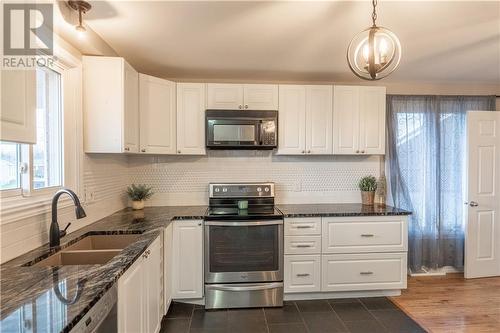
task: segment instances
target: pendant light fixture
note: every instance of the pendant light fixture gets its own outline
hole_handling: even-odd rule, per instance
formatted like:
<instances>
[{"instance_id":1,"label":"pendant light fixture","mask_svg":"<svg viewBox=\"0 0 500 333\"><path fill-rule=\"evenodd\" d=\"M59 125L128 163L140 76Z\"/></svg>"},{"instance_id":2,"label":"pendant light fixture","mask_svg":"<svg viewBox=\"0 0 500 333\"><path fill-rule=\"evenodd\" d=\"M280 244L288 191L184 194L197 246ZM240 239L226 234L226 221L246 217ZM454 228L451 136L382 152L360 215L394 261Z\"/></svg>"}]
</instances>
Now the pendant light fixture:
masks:
<instances>
[{"instance_id":1,"label":"pendant light fixture","mask_svg":"<svg viewBox=\"0 0 500 333\"><path fill-rule=\"evenodd\" d=\"M389 75L398 67L401 57L401 46L398 37L390 30L376 25L377 14L376 12L377 0L372 0L373 11L372 14L372 26L359 33L353 38L349 44L347 52L347 60L350 68L355 75L366 80L379 80Z\"/></svg>"},{"instance_id":2,"label":"pendant light fixture","mask_svg":"<svg viewBox=\"0 0 500 333\"><path fill-rule=\"evenodd\" d=\"M75 26L75 28L78 32L81 37L86 31L86 29L83 25L83 21L82 14L86 13L93 7L86 1L77 1L70 0L68 3L69 7L78 12L78 25Z\"/></svg>"}]
</instances>

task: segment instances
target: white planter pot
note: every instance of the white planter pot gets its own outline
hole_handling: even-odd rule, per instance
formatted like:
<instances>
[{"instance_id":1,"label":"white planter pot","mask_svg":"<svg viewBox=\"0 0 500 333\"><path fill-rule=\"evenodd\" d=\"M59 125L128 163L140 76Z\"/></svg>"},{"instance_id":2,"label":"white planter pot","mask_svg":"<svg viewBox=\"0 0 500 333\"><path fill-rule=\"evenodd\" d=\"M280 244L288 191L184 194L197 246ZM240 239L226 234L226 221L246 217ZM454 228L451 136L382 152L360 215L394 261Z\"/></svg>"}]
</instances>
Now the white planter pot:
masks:
<instances>
[{"instance_id":1,"label":"white planter pot","mask_svg":"<svg viewBox=\"0 0 500 333\"><path fill-rule=\"evenodd\" d=\"M144 208L145 204L144 200L139 200L141 201L132 201L132 206L133 210L140 210Z\"/></svg>"}]
</instances>

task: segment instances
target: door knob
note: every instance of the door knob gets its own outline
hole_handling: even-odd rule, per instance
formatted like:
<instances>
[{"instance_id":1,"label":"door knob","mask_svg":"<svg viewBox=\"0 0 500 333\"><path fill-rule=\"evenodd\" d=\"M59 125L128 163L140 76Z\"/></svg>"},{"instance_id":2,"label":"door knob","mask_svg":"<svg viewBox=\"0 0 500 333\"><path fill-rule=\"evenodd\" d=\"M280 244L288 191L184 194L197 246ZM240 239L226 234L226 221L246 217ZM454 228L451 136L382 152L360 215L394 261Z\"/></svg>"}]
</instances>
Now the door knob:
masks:
<instances>
[{"instance_id":1,"label":"door knob","mask_svg":"<svg viewBox=\"0 0 500 333\"><path fill-rule=\"evenodd\" d=\"M473 201L472 200L469 204L470 207L477 207L479 204L477 202Z\"/></svg>"}]
</instances>

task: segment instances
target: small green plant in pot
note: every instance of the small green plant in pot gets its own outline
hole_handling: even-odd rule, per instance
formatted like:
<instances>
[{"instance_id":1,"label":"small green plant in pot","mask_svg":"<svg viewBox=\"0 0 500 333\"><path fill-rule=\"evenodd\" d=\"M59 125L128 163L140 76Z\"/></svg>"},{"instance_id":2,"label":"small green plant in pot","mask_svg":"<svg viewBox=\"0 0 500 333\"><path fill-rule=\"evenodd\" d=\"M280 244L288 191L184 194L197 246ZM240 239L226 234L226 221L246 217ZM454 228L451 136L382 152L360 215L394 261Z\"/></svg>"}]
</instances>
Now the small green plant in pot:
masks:
<instances>
[{"instance_id":1,"label":"small green plant in pot","mask_svg":"<svg viewBox=\"0 0 500 333\"><path fill-rule=\"evenodd\" d=\"M144 201L150 198L154 193L152 190L152 188L142 184L137 185L133 184L127 187L127 193L129 197L132 201L132 208L135 210L139 210L144 208Z\"/></svg>"},{"instance_id":2,"label":"small green plant in pot","mask_svg":"<svg viewBox=\"0 0 500 333\"><path fill-rule=\"evenodd\" d=\"M365 205L372 205L374 204L374 200L375 192L377 188L377 181L375 177L373 176L365 176L360 180L358 185L360 190L361 190L362 204Z\"/></svg>"}]
</instances>

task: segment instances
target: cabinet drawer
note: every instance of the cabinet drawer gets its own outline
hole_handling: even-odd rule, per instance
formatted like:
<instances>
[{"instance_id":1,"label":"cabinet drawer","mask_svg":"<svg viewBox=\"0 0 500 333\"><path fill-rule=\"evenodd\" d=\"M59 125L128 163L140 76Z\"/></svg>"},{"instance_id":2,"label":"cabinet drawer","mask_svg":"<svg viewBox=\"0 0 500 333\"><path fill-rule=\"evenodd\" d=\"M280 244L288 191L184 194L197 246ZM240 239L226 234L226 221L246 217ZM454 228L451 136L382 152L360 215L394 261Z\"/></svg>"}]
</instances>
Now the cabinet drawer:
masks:
<instances>
[{"instance_id":1,"label":"cabinet drawer","mask_svg":"<svg viewBox=\"0 0 500 333\"><path fill-rule=\"evenodd\" d=\"M310 218L285 218L285 236L290 236L313 235L321 235L321 217L314 217Z\"/></svg>"},{"instance_id":2,"label":"cabinet drawer","mask_svg":"<svg viewBox=\"0 0 500 333\"><path fill-rule=\"evenodd\" d=\"M316 292L321 290L321 260L319 255L286 255L284 259L284 285L285 293L312 292Z\"/></svg>"},{"instance_id":3,"label":"cabinet drawer","mask_svg":"<svg viewBox=\"0 0 500 333\"><path fill-rule=\"evenodd\" d=\"M322 291L372 290L391 289L401 289L406 288L407 268L407 253L374 253L372 254L346 254L324 255L322 258Z\"/></svg>"},{"instance_id":4,"label":"cabinet drawer","mask_svg":"<svg viewBox=\"0 0 500 333\"><path fill-rule=\"evenodd\" d=\"M284 254L321 254L321 236L284 236Z\"/></svg>"},{"instance_id":5,"label":"cabinet drawer","mask_svg":"<svg viewBox=\"0 0 500 333\"><path fill-rule=\"evenodd\" d=\"M323 237L322 244L323 253L348 253L371 252L399 252L407 250L407 228L406 217L358 217L354 218L323 218Z\"/></svg>"}]
</instances>

